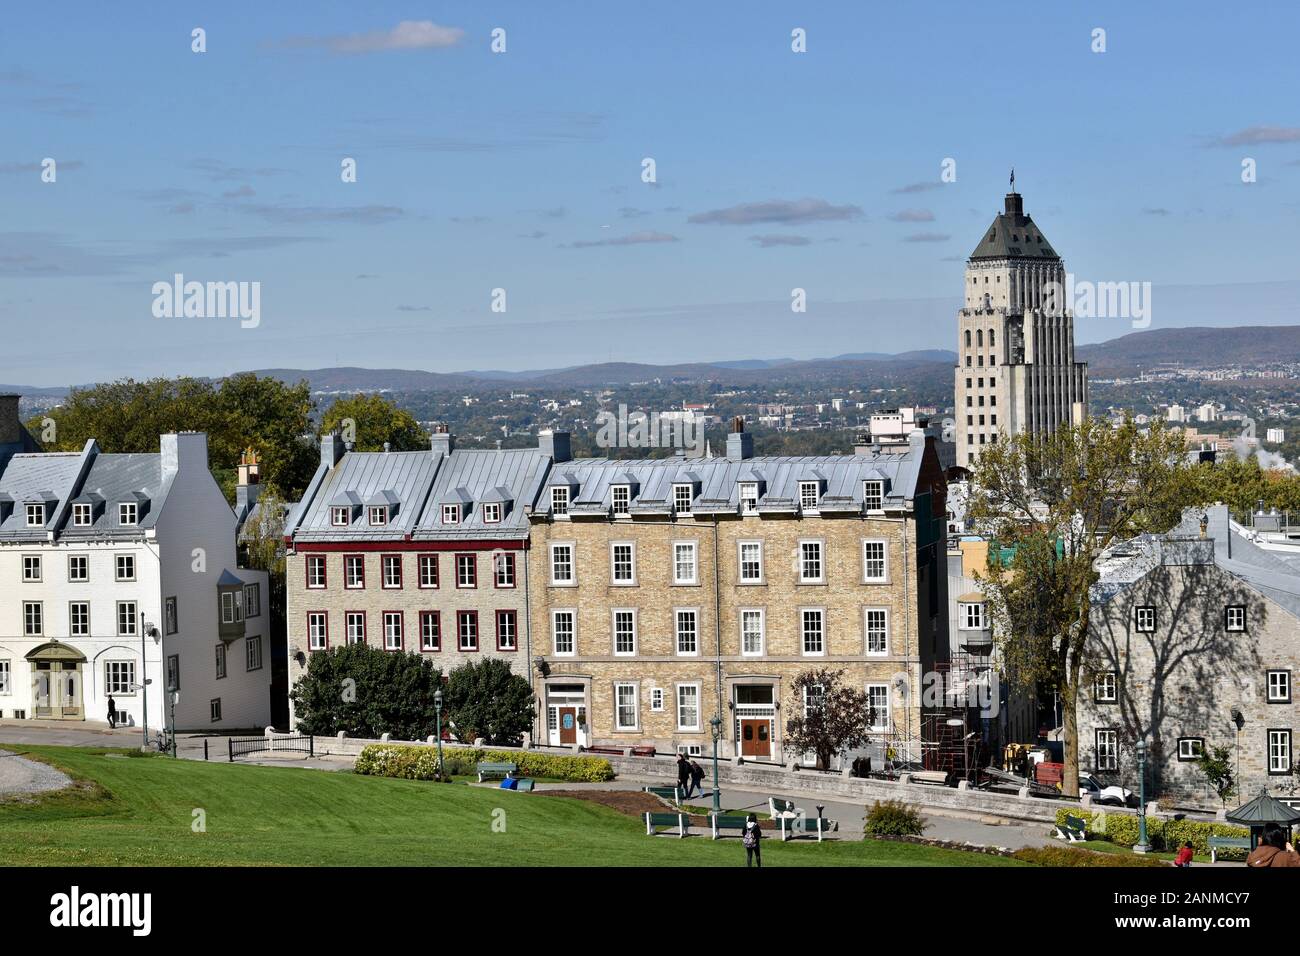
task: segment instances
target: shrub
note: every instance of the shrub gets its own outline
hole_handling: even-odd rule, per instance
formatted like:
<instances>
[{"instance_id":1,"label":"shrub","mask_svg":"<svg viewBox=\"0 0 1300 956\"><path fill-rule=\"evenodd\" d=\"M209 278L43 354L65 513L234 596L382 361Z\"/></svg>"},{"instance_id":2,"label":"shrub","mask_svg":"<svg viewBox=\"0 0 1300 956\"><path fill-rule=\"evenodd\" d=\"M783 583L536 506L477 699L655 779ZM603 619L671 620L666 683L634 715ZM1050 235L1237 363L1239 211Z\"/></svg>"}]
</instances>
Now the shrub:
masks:
<instances>
[{"instance_id":1,"label":"shrub","mask_svg":"<svg viewBox=\"0 0 1300 956\"><path fill-rule=\"evenodd\" d=\"M490 658L477 662L469 662L450 671L445 692L448 719L455 727L459 738L463 740L482 738L489 744L503 745L517 745L532 725L535 715L533 691L527 679L512 672L508 661Z\"/></svg>"},{"instance_id":2,"label":"shrub","mask_svg":"<svg viewBox=\"0 0 1300 956\"><path fill-rule=\"evenodd\" d=\"M1013 858L1040 866L1055 867L1147 867L1168 865L1159 859L1137 855L1096 852L1072 847L1060 846L1046 846L1044 847L1028 847L1020 849L1011 854Z\"/></svg>"},{"instance_id":3,"label":"shrub","mask_svg":"<svg viewBox=\"0 0 1300 956\"><path fill-rule=\"evenodd\" d=\"M900 800L878 801L867 811L864 822L864 833L871 835L904 836L918 836L922 834L927 823L915 808Z\"/></svg>"},{"instance_id":4,"label":"shrub","mask_svg":"<svg viewBox=\"0 0 1300 956\"><path fill-rule=\"evenodd\" d=\"M331 737L342 730L354 737L375 738L386 732L399 739L418 740L434 732L435 723L434 694L441 686L440 670L427 658L413 653L391 653L363 644L353 644L310 653L307 671L292 690L299 733Z\"/></svg>"},{"instance_id":5,"label":"shrub","mask_svg":"<svg viewBox=\"0 0 1300 956\"><path fill-rule=\"evenodd\" d=\"M1209 836L1232 837L1249 837L1249 830L1224 823L1186 820L1176 820L1148 817L1147 822L1148 840L1153 850L1175 852L1186 842L1191 842L1196 854L1209 855ZM1131 847L1137 844L1139 836L1139 821L1135 815L1119 813L1106 813L1104 829L1100 829L1100 813L1059 809L1056 816L1057 825L1064 824L1067 814L1087 820L1087 831L1090 837L1102 839L1119 846ZM1245 859L1245 850L1221 850L1216 854L1220 859Z\"/></svg>"},{"instance_id":6,"label":"shrub","mask_svg":"<svg viewBox=\"0 0 1300 956\"><path fill-rule=\"evenodd\" d=\"M603 782L613 780L615 775L609 761L602 758L577 756L567 756L530 752L497 751L458 747L444 749L444 767L449 774L468 775L475 774L478 762L512 762L518 765L521 776L559 779L572 782ZM437 766L437 747L378 744L364 747L356 762L355 773L420 780L434 780Z\"/></svg>"}]
</instances>

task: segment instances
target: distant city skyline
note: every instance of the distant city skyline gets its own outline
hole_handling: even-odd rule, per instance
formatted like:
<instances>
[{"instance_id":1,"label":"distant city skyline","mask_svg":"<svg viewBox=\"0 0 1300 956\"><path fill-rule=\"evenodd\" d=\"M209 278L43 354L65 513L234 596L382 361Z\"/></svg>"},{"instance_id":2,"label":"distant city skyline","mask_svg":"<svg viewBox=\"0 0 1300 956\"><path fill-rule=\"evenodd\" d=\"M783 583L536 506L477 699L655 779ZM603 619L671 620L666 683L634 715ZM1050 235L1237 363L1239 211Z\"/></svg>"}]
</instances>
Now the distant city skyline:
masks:
<instances>
[{"instance_id":1,"label":"distant city skyline","mask_svg":"<svg viewBox=\"0 0 1300 956\"><path fill-rule=\"evenodd\" d=\"M304 11L237 2L203 12L150 3L123 11L81 1L62 8L57 31L47 9L15 7L0 42L7 140L0 148L0 319L11 333L0 358L0 381L43 386L167 374L220 375L248 368L354 365L451 371L558 367L610 361L680 363L956 348L952 317L961 300L964 262L1002 202L1011 166L1026 207L1076 275L1091 281L1153 283L1151 326L1300 324L1300 268L1294 255L1300 208L1300 113L1278 71L1289 65L1300 12L1285 4L991 8L937 2L923 18L914 8L838 3L804 11L783 4L626 6L443 3L429 6L324 2ZM252 328L230 318L155 318L151 288L180 274L195 282L260 282L260 321ZM1080 319L1080 345L1134 332L1123 319ZM807 313L790 312L793 289L806 290ZM806 30L806 53L791 51L793 29ZM56 160L57 181L42 182L43 159ZM955 160L956 182L940 181L944 160ZM203 28L206 52L192 52L193 29ZM1242 182L1243 161L1254 160L1257 181ZM340 176L346 159L356 160L356 183ZM654 159L656 183L642 181L645 158ZM505 289L506 312L492 311L495 289ZM496 28L505 30L505 53L491 51ZM1105 52L1094 52L1094 30L1105 29Z\"/></svg>"}]
</instances>

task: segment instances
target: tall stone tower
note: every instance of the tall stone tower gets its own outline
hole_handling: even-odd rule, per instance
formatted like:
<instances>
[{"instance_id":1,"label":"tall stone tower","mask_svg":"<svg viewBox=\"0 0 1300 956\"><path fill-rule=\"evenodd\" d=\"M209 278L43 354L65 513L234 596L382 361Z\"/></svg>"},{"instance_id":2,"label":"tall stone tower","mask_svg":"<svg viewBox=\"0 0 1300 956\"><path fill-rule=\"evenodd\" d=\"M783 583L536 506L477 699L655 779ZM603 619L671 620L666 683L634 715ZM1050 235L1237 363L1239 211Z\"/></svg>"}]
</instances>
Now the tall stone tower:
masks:
<instances>
[{"instance_id":1,"label":"tall stone tower","mask_svg":"<svg viewBox=\"0 0 1300 956\"><path fill-rule=\"evenodd\" d=\"M1024 214L1022 196L1014 191L1014 172L1011 191L1005 196L1005 209L985 231L966 265L964 303L958 314L958 364L955 370L955 405L957 465L968 468L983 446L1022 432L1047 433L1082 418L1087 408L1087 363L1075 362L1073 318L1064 301L1065 271L1063 262L1031 217Z\"/></svg>"}]
</instances>

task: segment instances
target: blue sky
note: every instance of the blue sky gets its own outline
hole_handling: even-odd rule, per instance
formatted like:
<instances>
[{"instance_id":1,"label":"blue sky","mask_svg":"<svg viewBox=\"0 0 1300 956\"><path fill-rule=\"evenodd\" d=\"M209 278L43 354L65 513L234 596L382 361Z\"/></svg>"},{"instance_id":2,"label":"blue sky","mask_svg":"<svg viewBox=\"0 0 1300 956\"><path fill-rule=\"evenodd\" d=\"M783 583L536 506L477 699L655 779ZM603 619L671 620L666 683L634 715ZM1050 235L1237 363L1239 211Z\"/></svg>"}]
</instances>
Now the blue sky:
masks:
<instances>
[{"instance_id":1,"label":"blue sky","mask_svg":"<svg viewBox=\"0 0 1300 956\"><path fill-rule=\"evenodd\" d=\"M1028 210L1078 277L1154 283L1153 326L1300 322L1300 109L1294 41L1300 16L1294 3L1153 2L1072 4L664 2L264 4L232 1L196 14L175 3L13 5L0 38L0 99L7 126L0 148L0 319L10 332L0 358L0 381L47 385L157 374L213 374L269 366L359 365L440 370L550 367L596 361L694 361L951 347L964 260L1001 204L1012 164ZM261 321L154 318L152 285L180 271L188 280L261 282ZM1080 322L1081 342L1129 333L1122 320ZM807 290L807 314L790 313L792 288ZM342 158L356 158L358 182L341 182ZM656 160L658 184L641 182L642 158ZM58 161L57 183L41 182L42 158ZM956 159L957 182L940 184L940 163ZM807 53L791 52L791 29L806 29ZM1241 183L1241 161L1255 159L1259 181ZM206 30L207 53L191 52L192 28ZM490 51L492 29L506 30L506 53ZM492 289L506 289L506 313L490 310ZM1106 53L1091 52L1096 27L1106 29Z\"/></svg>"}]
</instances>

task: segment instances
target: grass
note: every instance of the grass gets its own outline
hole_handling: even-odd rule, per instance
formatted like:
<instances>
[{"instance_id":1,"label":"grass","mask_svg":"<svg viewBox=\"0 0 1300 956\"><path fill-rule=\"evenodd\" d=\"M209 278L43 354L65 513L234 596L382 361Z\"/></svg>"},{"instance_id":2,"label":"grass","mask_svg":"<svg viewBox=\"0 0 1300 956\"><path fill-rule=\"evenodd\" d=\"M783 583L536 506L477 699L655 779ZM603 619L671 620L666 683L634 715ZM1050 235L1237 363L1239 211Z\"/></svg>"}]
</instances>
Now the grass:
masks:
<instances>
[{"instance_id":1,"label":"grass","mask_svg":"<svg viewBox=\"0 0 1300 956\"><path fill-rule=\"evenodd\" d=\"M31 800L0 802L0 839L6 864L31 866L386 865L582 865L677 866L743 865L740 840L648 838L638 820L586 801L535 796L453 784L437 784L304 769L200 762L101 749L2 745L11 750L63 769L79 786ZM763 853L767 865L866 866L1015 866L1017 861L986 855L883 841L837 841L783 844L769 839ZM206 833L192 830L198 809L204 813ZM493 821L504 819L505 832L494 832Z\"/></svg>"}]
</instances>

